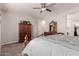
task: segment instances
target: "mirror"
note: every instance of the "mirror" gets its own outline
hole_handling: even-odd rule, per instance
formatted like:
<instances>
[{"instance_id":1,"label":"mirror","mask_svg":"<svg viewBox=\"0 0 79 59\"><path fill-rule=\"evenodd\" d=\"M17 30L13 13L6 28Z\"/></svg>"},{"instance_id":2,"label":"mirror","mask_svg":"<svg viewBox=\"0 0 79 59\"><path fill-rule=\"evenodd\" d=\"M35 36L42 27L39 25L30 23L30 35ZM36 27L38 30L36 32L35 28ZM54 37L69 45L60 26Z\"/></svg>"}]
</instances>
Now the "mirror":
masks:
<instances>
[{"instance_id":1,"label":"mirror","mask_svg":"<svg viewBox=\"0 0 79 59\"><path fill-rule=\"evenodd\" d=\"M79 21L76 22L75 20L74 25L74 36L79 36Z\"/></svg>"},{"instance_id":2,"label":"mirror","mask_svg":"<svg viewBox=\"0 0 79 59\"><path fill-rule=\"evenodd\" d=\"M57 22L53 21L52 20L49 24L49 32L56 32L57 34Z\"/></svg>"}]
</instances>

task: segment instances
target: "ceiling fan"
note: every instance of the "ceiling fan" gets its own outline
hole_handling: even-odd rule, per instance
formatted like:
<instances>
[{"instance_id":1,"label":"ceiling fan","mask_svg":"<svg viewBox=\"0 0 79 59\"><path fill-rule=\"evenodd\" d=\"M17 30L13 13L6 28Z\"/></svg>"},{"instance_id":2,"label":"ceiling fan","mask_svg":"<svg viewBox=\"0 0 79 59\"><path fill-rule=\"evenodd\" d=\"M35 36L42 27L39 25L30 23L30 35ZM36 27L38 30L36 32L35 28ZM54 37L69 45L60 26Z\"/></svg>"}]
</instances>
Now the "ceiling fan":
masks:
<instances>
[{"instance_id":1,"label":"ceiling fan","mask_svg":"<svg viewBox=\"0 0 79 59\"><path fill-rule=\"evenodd\" d=\"M53 11L48 8L49 7L53 6L57 3L53 3L47 6L46 3L40 3L41 5L41 7L32 8L35 9L40 9L41 10L40 13L44 12L45 11L51 12Z\"/></svg>"}]
</instances>

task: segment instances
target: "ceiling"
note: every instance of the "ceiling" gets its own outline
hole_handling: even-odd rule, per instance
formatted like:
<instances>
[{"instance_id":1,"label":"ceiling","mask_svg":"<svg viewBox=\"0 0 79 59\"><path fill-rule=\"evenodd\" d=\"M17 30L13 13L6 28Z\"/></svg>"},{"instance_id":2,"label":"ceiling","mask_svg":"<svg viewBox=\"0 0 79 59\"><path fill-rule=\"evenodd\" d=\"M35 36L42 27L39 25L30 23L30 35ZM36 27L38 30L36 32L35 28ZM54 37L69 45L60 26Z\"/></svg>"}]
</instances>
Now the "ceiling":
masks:
<instances>
[{"instance_id":1,"label":"ceiling","mask_svg":"<svg viewBox=\"0 0 79 59\"><path fill-rule=\"evenodd\" d=\"M59 13L67 11L76 7L79 7L79 4L77 3L56 3L56 5L52 6L51 6L48 8L52 10L52 12L48 12L46 11L42 13L40 13L40 10L36 10L32 8L37 7L41 7L40 4L41 3L0 3L0 9L3 9L1 10L12 12L21 13L31 16L42 19L43 18L44 18L50 15ZM52 3L47 3L47 5L50 5Z\"/></svg>"}]
</instances>

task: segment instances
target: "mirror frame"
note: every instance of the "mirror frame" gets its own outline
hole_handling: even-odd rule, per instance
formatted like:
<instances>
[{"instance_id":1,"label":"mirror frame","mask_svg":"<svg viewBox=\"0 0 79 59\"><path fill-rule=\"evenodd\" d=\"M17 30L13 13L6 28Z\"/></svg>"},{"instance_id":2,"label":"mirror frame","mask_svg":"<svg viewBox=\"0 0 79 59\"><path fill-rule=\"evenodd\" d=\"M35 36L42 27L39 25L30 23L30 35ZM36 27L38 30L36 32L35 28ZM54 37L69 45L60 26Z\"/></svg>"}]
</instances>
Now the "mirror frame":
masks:
<instances>
[{"instance_id":1,"label":"mirror frame","mask_svg":"<svg viewBox=\"0 0 79 59\"><path fill-rule=\"evenodd\" d=\"M53 21L52 20L49 24L49 32L56 32L57 34L57 22Z\"/></svg>"}]
</instances>

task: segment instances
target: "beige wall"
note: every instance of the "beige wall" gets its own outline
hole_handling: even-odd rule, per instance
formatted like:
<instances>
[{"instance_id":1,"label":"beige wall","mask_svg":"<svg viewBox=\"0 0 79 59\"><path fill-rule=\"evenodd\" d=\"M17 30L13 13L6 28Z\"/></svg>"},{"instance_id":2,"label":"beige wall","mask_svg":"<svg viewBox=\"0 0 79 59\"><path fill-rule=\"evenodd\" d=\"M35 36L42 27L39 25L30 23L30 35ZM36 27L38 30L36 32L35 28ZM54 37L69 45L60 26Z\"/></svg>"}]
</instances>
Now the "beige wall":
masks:
<instances>
[{"instance_id":1,"label":"beige wall","mask_svg":"<svg viewBox=\"0 0 79 59\"><path fill-rule=\"evenodd\" d=\"M54 14L52 12L52 14L47 17L46 17L43 19L39 20L38 25L38 34L40 34L44 32L49 30L49 26L48 26L51 21L53 20L57 21L57 32L61 32L66 34L64 35L67 35L67 31L69 31L71 36L73 36L74 33L72 32L74 31L73 28L73 21L70 21L71 25L70 23L70 30L68 30L67 23L68 17L67 19L68 14L72 13L70 14L74 13L78 13L79 11L79 7L77 7L70 10L66 10L68 11L63 12L56 14L58 13ZM42 21L45 21L45 24L42 24ZM78 17L74 17L77 18L79 17L79 16L78 14ZM73 17L73 19L74 19L74 18Z\"/></svg>"},{"instance_id":2,"label":"beige wall","mask_svg":"<svg viewBox=\"0 0 79 59\"><path fill-rule=\"evenodd\" d=\"M68 14L69 26L69 35L74 35L74 25L78 27L79 27L79 11L76 11L76 12ZM77 31L79 36L79 29Z\"/></svg>"},{"instance_id":3,"label":"beige wall","mask_svg":"<svg viewBox=\"0 0 79 59\"><path fill-rule=\"evenodd\" d=\"M2 34L2 44L6 44L11 43L18 42L19 38L19 36L18 38L19 34L18 23L21 21L19 20L29 19L31 21L32 25L32 38L35 38L37 34L37 20L34 18L30 16L19 14L6 12L2 12L2 23L1 27L2 31L1 30Z\"/></svg>"},{"instance_id":4,"label":"beige wall","mask_svg":"<svg viewBox=\"0 0 79 59\"><path fill-rule=\"evenodd\" d=\"M48 32L49 30L49 23L53 20L57 22L57 32L61 32L66 34L66 15L60 14L58 15L53 15L52 17L52 15L49 17L47 17L41 20L39 20L38 26L38 30L39 34L43 33L44 32ZM45 24L42 23L44 20Z\"/></svg>"}]
</instances>

